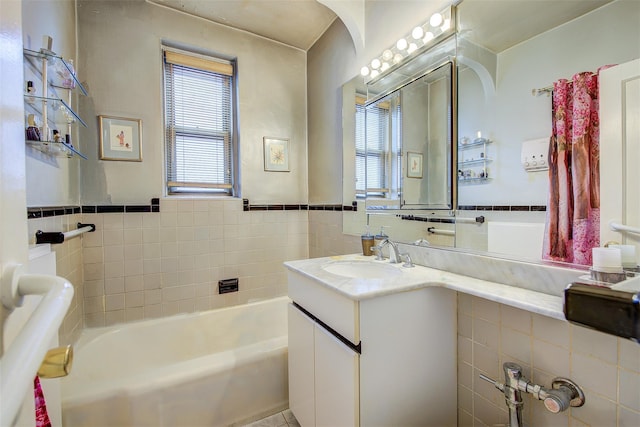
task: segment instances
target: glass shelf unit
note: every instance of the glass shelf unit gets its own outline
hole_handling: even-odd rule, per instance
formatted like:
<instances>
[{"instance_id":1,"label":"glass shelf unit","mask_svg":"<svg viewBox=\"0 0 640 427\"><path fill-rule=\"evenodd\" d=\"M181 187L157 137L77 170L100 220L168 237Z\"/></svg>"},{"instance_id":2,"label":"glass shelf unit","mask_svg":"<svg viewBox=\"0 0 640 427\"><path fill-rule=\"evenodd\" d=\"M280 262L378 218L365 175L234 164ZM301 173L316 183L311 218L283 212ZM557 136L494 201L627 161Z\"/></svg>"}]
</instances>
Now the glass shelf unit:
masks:
<instances>
[{"instance_id":1,"label":"glass shelf unit","mask_svg":"<svg viewBox=\"0 0 640 427\"><path fill-rule=\"evenodd\" d=\"M492 162L492 159L488 158L479 158L481 159L468 160L459 162L458 165L460 167L465 166L469 166L486 164Z\"/></svg>"},{"instance_id":2,"label":"glass shelf unit","mask_svg":"<svg viewBox=\"0 0 640 427\"><path fill-rule=\"evenodd\" d=\"M59 125L61 126L76 123L80 123L82 126L87 127L86 123L79 116L64 100L57 98L45 98L28 94L24 94L26 112L35 114L41 117L44 108L47 108L47 115L49 123L53 125Z\"/></svg>"},{"instance_id":3,"label":"glass shelf unit","mask_svg":"<svg viewBox=\"0 0 640 427\"><path fill-rule=\"evenodd\" d=\"M46 59L49 70L47 77L48 84L54 87L71 90L78 89L85 96L88 94L86 90L77 78L75 73L69 63L59 56L51 52L40 52L27 49L23 49L25 58L33 70L42 74L42 65L41 60Z\"/></svg>"},{"instance_id":4,"label":"glass shelf unit","mask_svg":"<svg viewBox=\"0 0 640 427\"><path fill-rule=\"evenodd\" d=\"M63 137L72 134L72 125L79 124L87 128L87 125L77 113L70 107L73 90L79 90L83 95L87 95L87 91L79 81L70 62L66 61L55 53L43 49L39 52L23 48L23 54L25 61L25 78L28 82L28 90L24 95L25 116L27 129L25 143L32 148L53 157L72 157L76 155L84 159L88 159ZM62 137L62 141L58 140L51 140L56 132ZM58 92L64 91L68 101L62 100ZM37 130L31 129L33 125L38 126ZM40 85L40 90L36 89L36 85Z\"/></svg>"},{"instance_id":5,"label":"glass shelf unit","mask_svg":"<svg viewBox=\"0 0 640 427\"><path fill-rule=\"evenodd\" d=\"M63 142L43 141L38 141L26 140L25 142L30 146L35 149L41 152L57 157L66 157L68 158L73 157L74 154L86 160L88 158L83 154L75 149L72 145L67 144Z\"/></svg>"}]
</instances>

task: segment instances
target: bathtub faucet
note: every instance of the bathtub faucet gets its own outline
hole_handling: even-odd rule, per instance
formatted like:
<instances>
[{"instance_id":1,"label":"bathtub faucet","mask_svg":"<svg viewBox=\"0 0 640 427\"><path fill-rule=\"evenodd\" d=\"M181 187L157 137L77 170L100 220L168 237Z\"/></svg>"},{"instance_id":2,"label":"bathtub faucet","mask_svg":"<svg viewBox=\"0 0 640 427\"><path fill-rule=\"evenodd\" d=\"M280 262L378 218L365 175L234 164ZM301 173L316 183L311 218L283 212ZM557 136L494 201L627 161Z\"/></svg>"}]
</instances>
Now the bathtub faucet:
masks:
<instances>
[{"instance_id":1,"label":"bathtub faucet","mask_svg":"<svg viewBox=\"0 0 640 427\"><path fill-rule=\"evenodd\" d=\"M397 263L401 262L401 256L397 244L393 242L387 238L381 242L378 246L375 246L371 249L377 252L377 260L382 260L383 258L382 253L382 249L387 245L390 247L389 252L389 259L390 263Z\"/></svg>"}]
</instances>

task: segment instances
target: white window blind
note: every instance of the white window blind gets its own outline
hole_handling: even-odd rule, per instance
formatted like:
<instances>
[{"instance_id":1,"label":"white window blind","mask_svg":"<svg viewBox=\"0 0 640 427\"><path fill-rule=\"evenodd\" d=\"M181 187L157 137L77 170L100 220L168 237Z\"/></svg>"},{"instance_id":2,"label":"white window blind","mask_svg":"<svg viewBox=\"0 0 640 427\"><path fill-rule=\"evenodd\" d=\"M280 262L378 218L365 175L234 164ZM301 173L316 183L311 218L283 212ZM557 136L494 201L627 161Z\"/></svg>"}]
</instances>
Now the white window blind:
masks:
<instances>
[{"instance_id":1,"label":"white window blind","mask_svg":"<svg viewBox=\"0 0 640 427\"><path fill-rule=\"evenodd\" d=\"M234 104L234 66L232 62L164 49L165 121L166 165L167 186L169 194L191 192L219 193L233 195L234 159Z\"/></svg>"}]
</instances>

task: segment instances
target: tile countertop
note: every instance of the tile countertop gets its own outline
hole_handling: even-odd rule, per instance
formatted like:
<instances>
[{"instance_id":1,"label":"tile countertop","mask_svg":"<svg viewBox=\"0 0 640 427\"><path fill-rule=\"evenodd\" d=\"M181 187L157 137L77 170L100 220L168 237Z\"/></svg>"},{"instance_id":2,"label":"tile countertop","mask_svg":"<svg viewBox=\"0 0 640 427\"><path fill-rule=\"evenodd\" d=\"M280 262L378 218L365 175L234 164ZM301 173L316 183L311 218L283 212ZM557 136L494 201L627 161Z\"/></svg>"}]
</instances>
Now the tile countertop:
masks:
<instances>
[{"instance_id":1,"label":"tile countertop","mask_svg":"<svg viewBox=\"0 0 640 427\"><path fill-rule=\"evenodd\" d=\"M417 265L412 268L403 267L402 263L390 264L387 259L383 261L376 261L374 256L352 255L337 256L293 261L283 263L289 270L299 273L317 281L326 287L354 300L361 300L433 286L438 286L479 297L535 313L565 321L563 310L563 297L505 284L475 278L442 270ZM401 270L400 274L384 278L351 278L331 273L322 268L337 261L370 262L383 264Z\"/></svg>"}]
</instances>

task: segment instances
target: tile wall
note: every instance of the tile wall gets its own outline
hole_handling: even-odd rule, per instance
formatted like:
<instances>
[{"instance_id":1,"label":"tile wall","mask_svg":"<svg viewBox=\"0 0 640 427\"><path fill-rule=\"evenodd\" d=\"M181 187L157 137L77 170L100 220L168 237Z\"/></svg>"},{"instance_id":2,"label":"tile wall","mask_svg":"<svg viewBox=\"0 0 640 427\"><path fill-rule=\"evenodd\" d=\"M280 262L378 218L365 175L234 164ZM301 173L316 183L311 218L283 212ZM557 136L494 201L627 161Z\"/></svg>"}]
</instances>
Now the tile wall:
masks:
<instances>
[{"instance_id":1,"label":"tile wall","mask_svg":"<svg viewBox=\"0 0 640 427\"><path fill-rule=\"evenodd\" d=\"M309 211L308 221L309 223L309 258L313 258L353 253L357 253L362 251L361 241L358 236L347 235L343 234L342 225L343 212L321 211L312 211ZM355 215L350 213L349 215Z\"/></svg>"},{"instance_id":2,"label":"tile wall","mask_svg":"<svg viewBox=\"0 0 640 427\"><path fill-rule=\"evenodd\" d=\"M512 361L522 366L524 376L535 383L549 387L554 377L568 377L582 387L586 397L586 404L580 408L573 408L558 414L552 414L545 409L543 403L526 394L524 409L524 425L549 427L560 426L628 427L640 425L640 344L561 321L464 294L458 294L458 388L459 426L484 426L507 425L508 414L502 393L491 384L478 378L481 373L504 383L503 362Z\"/></svg>"},{"instance_id":3,"label":"tile wall","mask_svg":"<svg viewBox=\"0 0 640 427\"><path fill-rule=\"evenodd\" d=\"M182 199L184 200L160 200L160 212L83 214L83 222L96 223L97 232L84 234L82 242L84 283L85 327L93 327L241 304L257 299L286 295L286 274L282 263L287 260L306 258L308 254L307 225L307 210L255 211L243 212L242 200L213 201ZM239 278L239 292L218 295L218 279Z\"/></svg>"},{"instance_id":4,"label":"tile wall","mask_svg":"<svg viewBox=\"0 0 640 427\"><path fill-rule=\"evenodd\" d=\"M61 244L52 244L51 248L56 254L56 272L58 276L66 278L74 287L74 295L70 307L59 331L59 339L60 345L73 344L83 329L84 315L84 298L82 254L82 238L73 238ZM69 231L77 228L77 224L81 219L81 214L73 214L31 219L28 219L29 244L35 244L35 233L39 230L46 232Z\"/></svg>"}]
</instances>

